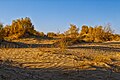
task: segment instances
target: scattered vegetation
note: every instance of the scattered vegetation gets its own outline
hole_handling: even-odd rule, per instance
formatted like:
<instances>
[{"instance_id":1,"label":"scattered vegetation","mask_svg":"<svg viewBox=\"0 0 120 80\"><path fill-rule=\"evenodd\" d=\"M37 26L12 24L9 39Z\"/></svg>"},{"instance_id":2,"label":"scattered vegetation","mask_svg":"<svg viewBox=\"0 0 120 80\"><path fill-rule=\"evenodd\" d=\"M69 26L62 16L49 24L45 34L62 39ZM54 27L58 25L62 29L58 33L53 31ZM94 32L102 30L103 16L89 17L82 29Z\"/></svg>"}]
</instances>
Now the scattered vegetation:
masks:
<instances>
[{"instance_id":1,"label":"scattered vegetation","mask_svg":"<svg viewBox=\"0 0 120 80\"><path fill-rule=\"evenodd\" d=\"M77 41L81 40L80 41L92 42L96 42L111 41L115 40L116 41L120 40L120 35L116 34L113 34L113 30L111 29L111 25L107 24L107 25L103 27L104 26L96 26L94 27L83 25L81 30L79 34L79 29L76 25L72 24L70 24L70 28L66 31L63 33L59 33L57 34L53 32L48 32L46 36L44 33L45 32L39 32L34 29L34 26L31 21L29 17L25 17L27 18L16 19L18 20L13 20L11 25L9 25L3 26L0 22L0 40L3 40L3 38L6 39L17 39L23 37L36 36L43 37L45 36L55 38L53 37L57 38L55 37L60 38L68 37L72 39L73 39L73 41L77 39Z\"/></svg>"},{"instance_id":2,"label":"scattered vegetation","mask_svg":"<svg viewBox=\"0 0 120 80\"><path fill-rule=\"evenodd\" d=\"M94 28L90 26L90 27L84 25L83 27L82 25L82 29L80 33L80 37L81 39L86 41L89 42L97 42L110 41L114 40L113 36L115 36L113 33L113 32L110 27L110 25L104 26L106 27L100 26L95 26Z\"/></svg>"},{"instance_id":3,"label":"scattered vegetation","mask_svg":"<svg viewBox=\"0 0 120 80\"><path fill-rule=\"evenodd\" d=\"M119 80L120 68L120 41L120 35L118 34L113 34L113 30L111 29L109 24L105 26L96 26L94 27L83 25L81 30L79 32L79 28L75 25L70 23L70 28L66 31L63 33L59 33L49 32L45 35L44 32L39 32L34 29L34 26L31 21L30 18L26 17L27 18L16 19L18 20L13 20L11 25L8 25L4 26L0 22L0 80L22 80L20 79L27 80L43 80L48 79L55 80L57 79L70 80L70 79L75 80L83 79L87 80L92 79L96 80L100 79L105 80L103 79L108 80L112 78L114 80ZM5 40L10 40L8 41Z\"/></svg>"}]
</instances>

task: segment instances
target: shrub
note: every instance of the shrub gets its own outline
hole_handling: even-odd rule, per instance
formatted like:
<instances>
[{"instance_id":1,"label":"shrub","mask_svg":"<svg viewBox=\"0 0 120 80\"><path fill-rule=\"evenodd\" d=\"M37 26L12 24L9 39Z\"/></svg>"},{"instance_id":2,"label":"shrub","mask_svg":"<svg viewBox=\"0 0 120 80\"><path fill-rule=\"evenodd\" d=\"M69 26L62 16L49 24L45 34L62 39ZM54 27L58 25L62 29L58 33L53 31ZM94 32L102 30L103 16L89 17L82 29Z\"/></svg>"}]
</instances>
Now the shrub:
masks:
<instances>
[{"instance_id":1,"label":"shrub","mask_svg":"<svg viewBox=\"0 0 120 80\"><path fill-rule=\"evenodd\" d=\"M72 38L76 38L77 37L79 33L78 34L79 28L76 27L76 25L70 24L70 26L69 31L68 29L65 33L65 35Z\"/></svg>"},{"instance_id":2,"label":"shrub","mask_svg":"<svg viewBox=\"0 0 120 80\"><path fill-rule=\"evenodd\" d=\"M80 35L87 34L89 30L88 31L88 26L84 25L82 27L82 31L81 29Z\"/></svg>"},{"instance_id":3,"label":"shrub","mask_svg":"<svg viewBox=\"0 0 120 80\"><path fill-rule=\"evenodd\" d=\"M67 46L70 46L74 44L77 44L82 42L84 41L79 38L80 37L77 38L65 37L61 38L58 42L54 43L55 48L56 47L60 47L58 48L65 49L69 47Z\"/></svg>"},{"instance_id":4,"label":"shrub","mask_svg":"<svg viewBox=\"0 0 120 80\"><path fill-rule=\"evenodd\" d=\"M44 37L45 36L44 32L39 32L38 34L39 36Z\"/></svg>"},{"instance_id":5,"label":"shrub","mask_svg":"<svg viewBox=\"0 0 120 80\"><path fill-rule=\"evenodd\" d=\"M62 34L57 34L57 37L61 38L65 37L65 34L61 33Z\"/></svg>"},{"instance_id":6,"label":"shrub","mask_svg":"<svg viewBox=\"0 0 120 80\"><path fill-rule=\"evenodd\" d=\"M63 50L67 48L68 44L68 41L67 40L63 38L63 40L62 38L59 42L59 48Z\"/></svg>"},{"instance_id":7,"label":"shrub","mask_svg":"<svg viewBox=\"0 0 120 80\"><path fill-rule=\"evenodd\" d=\"M48 32L47 35L49 37L53 37L58 36L53 32Z\"/></svg>"},{"instance_id":8,"label":"shrub","mask_svg":"<svg viewBox=\"0 0 120 80\"><path fill-rule=\"evenodd\" d=\"M32 23L30 19L31 18L25 17L27 18L16 19L18 20L13 20L11 25L6 25L3 29L4 35L5 37L9 37L15 39L13 38L18 38L22 37L27 36L27 37L31 35L36 35L37 33L36 29L35 31L34 29L34 25L32 25Z\"/></svg>"},{"instance_id":9,"label":"shrub","mask_svg":"<svg viewBox=\"0 0 120 80\"><path fill-rule=\"evenodd\" d=\"M113 32L111 28L109 27L111 26L104 26L106 27L101 26L97 26L93 28L94 27L82 26L82 29L80 33L81 39L86 41L87 42L97 42L110 41L112 40L114 35L111 33Z\"/></svg>"}]
</instances>

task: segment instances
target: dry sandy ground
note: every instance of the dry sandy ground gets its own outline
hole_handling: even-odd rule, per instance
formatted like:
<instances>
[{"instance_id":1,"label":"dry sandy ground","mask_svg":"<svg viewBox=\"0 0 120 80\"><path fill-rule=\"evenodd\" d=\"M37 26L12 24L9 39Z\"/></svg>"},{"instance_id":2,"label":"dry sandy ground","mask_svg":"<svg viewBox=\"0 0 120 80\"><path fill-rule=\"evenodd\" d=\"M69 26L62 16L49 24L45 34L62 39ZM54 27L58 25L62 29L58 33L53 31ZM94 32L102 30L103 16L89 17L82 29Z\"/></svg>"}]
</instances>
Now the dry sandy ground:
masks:
<instances>
[{"instance_id":1,"label":"dry sandy ground","mask_svg":"<svg viewBox=\"0 0 120 80\"><path fill-rule=\"evenodd\" d=\"M96 50L86 49L69 49L62 51L60 49L48 48L17 48L15 49L0 49L0 57L1 61L0 70L0 80L118 80L120 79L120 75L119 71L120 67L120 52L109 52Z\"/></svg>"},{"instance_id":2,"label":"dry sandy ground","mask_svg":"<svg viewBox=\"0 0 120 80\"><path fill-rule=\"evenodd\" d=\"M28 48L4 48L0 49L0 80L120 80L120 44L118 43L99 43L95 44L91 43L87 44L82 44L70 46L69 49L62 50L58 48L44 48L40 47ZM41 43L43 42L38 42Z\"/></svg>"}]
</instances>

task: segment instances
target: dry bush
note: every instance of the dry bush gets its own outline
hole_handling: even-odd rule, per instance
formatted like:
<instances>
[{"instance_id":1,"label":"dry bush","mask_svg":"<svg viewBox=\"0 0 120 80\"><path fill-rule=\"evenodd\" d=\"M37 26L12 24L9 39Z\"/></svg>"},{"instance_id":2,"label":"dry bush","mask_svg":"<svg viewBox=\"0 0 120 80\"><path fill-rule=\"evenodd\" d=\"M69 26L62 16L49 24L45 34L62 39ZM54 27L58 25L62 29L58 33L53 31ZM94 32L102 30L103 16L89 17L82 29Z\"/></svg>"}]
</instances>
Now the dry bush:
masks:
<instances>
[{"instance_id":1,"label":"dry bush","mask_svg":"<svg viewBox=\"0 0 120 80\"><path fill-rule=\"evenodd\" d=\"M61 48L62 50L67 48L67 47L69 43L68 44L69 39L67 38L62 38L59 43L60 50Z\"/></svg>"},{"instance_id":2,"label":"dry bush","mask_svg":"<svg viewBox=\"0 0 120 80\"><path fill-rule=\"evenodd\" d=\"M105 27L101 26L97 26L93 28L94 27L82 26L82 29L80 33L81 39L87 42L98 42L109 41L113 40L113 35L114 37L112 29L111 30L110 25L106 25Z\"/></svg>"},{"instance_id":3,"label":"dry bush","mask_svg":"<svg viewBox=\"0 0 120 80\"><path fill-rule=\"evenodd\" d=\"M47 35L49 37L53 37L57 36L56 33L52 32L48 32Z\"/></svg>"},{"instance_id":4,"label":"dry bush","mask_svg":"<svg viewBox=\"0 0 120 80\"><path fill-rule=\"evenodd\" d=\"M57 36L58 38L62 38L65 37L65 34L61 33L58 33Z\"/></svg>"},{"instance_id":5,"label":"dry bush","mask_svg":"<svg viewBox=\"0 0 120 80\"><path fill-rule=\"evenodd\" d=\"M66 37L64 37L62 38L55 43L54 44L55 46L60 48L61 49L65 49L69 47L67 46L70 46L74 44L77 44L82 42L84 41L78 38L80 37L76 38Z\"/></svg>"},{"instance_id":6,"label":"dry bush","mask_svg":"<svg viewBox=\"0 0 120 80\"><path fill-rule=\"evenodd\" d=\"M31 18L25 17L27 18L16 19L18 20L13 20L11 25L6 25L3 29L4 37L7 37L13 39L17 39L21 37L28 37L32 35L37 35L37 31L35 30L34 29L34 25L32 25L32 23L30 19Z\"/></svg>"},{"instance_id":7,"label":"dry bush","mask_svg":"<svg viewBox=\"0 0 120 80\"><path fill-rule=\"evenodd\" d=\"M64 37L62 38L58 41L55 43L54 44L55 47L58 47L63 50L66 49L69 44L69 41L72 39Z\"/></svg>"},{"instance_id":8,"label":"dry bush","mask_svg":"<svg viewBox=\"0 0 120 80\"><path fill-rule=\"evenodd\" d=\"M44 32L39 32L38 34L39 36L44 37L45 36Z\"/></svg>"},{"instance_id":9,"label":"dry bush","mask_svg":"<svg viewBox=\"0 0 120 80\"><path fill-rule=\"evenodd\" d=\"M79 32L79 28L76 27L78 26L71 24L70 23L70 27L64 34L69 37L74 38L75 38L79 35L78 30Z\"/></svg>"}]
</instances>

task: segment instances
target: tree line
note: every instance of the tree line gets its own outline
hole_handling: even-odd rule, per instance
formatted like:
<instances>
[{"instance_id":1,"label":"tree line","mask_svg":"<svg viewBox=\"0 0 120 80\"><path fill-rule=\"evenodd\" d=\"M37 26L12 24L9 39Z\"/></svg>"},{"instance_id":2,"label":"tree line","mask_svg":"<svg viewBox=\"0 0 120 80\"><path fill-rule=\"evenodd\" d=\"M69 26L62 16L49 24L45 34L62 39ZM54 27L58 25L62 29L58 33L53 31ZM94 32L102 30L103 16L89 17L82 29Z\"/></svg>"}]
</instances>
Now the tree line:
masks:
<instances>
[{"instance_id":1,"label":"tree line","mask_svg":"<svg viewBox=\"0 0 120 80\"><path fill-rule=\"evenodd\" d=\"M45 37L57 37L59 38L68 37L72 39L77 39L82 40L88 42L100 42L105 41L120 40L120 35L116 34L113 34L113 30L111 29L111 25L101 26L101 25L93 27L91 26L83 25L81 30L79 30L79 29L76 25L72 24L70 24L70 28L66 31L64 33L60 33L48 32L45 36L44 32L40 32L35 30L34 27L34 26L31 21L29 17L25 17L27 18L16 19L18 20L13 20L11 25L7 25L3 26L4 25L0 23L0 40L7 39L5 38L10 39L18 39L22 37L27 37L32 36L43 37L47 36Z\"/></svg>"}]
</instances>

